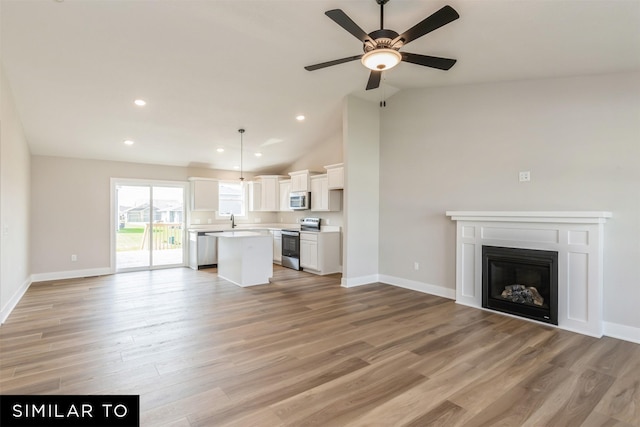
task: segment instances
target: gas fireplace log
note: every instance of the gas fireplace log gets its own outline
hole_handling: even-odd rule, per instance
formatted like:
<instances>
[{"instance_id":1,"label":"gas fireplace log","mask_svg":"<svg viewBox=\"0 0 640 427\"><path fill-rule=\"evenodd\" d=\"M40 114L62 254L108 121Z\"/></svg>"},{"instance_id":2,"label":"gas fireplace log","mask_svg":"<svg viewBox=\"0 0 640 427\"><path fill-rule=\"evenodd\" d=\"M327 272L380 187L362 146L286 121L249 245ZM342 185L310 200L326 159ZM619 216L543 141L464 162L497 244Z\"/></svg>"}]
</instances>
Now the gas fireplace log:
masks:
<instances>
[{"instance_id":1,"label":"gas fireplace log","mask_svg":"<svg viewBox=\"0 0 640 427\"><path fill-rule=\"evenodd\" d=\"M544 300L536 288L532 286L528 287L521 284L514 284L512 285L507 285L501 295L501 297L513 302L531 304L539 306L543 306Z\"/></svg>"}]
</instances>

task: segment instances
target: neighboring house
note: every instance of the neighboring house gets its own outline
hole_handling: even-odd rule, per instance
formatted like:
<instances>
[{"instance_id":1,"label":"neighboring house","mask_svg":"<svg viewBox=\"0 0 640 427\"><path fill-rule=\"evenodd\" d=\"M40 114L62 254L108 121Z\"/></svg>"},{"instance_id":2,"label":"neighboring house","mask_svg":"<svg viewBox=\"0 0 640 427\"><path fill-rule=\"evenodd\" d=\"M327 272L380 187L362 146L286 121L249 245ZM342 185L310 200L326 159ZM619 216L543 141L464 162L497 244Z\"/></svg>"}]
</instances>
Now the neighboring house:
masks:
<instances>
[{"instance_id":1,"label":"neighboring house","mask_svg":"<svg viewBox=\"0 0 640 427\"><path fill-rule=\"evenodd\" d=\"M175 206L163 209L160 212L161 217L161 221L165 223L182 223L184 215L184 210L182 206Z\"/></svg>"},{"instance_id":2,"label":"neighboring house","mask_svg":"<svg viewBox=\"0 0 640 427\"><path fill-rule=\"evenodd\" d=\"M183 219L183 207L172 202L156 201L153 207L153 222L174 223L180 223ZM144 203L140 205L128 209L124 212L125 216L125 220L127 223L140 222L149 222L150 217L150 207L149 203Z\"/></svg>"},{"instance_id":3,"label":"neighboring house","mask_svg":"<svg viewBox=\"0 0 640 427\"><path fill-rule=\"evenodd\" d=\"M148 223L150 219L150 206L148 202L143 204L129 209L125 212L126 218L126 223L144 222ZM153 209L153 218L154 222L160 221L161 217L160 209L154 206Z\"/></svg>"}]
</instances>

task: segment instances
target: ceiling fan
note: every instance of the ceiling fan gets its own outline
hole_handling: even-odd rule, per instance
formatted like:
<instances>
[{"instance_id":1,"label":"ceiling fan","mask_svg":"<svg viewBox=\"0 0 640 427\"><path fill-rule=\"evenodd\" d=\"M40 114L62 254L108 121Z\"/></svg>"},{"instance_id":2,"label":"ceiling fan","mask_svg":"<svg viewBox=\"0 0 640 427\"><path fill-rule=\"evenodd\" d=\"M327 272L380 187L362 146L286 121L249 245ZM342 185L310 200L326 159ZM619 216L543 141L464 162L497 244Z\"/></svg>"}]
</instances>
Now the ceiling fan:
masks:
<instances>
[{"instance_id":1,"label":"ceiling fan","mask_svg":"<svg viewBox=\"0 0 640 427\"><path fill-rule=\"evenodd\" d=\"M447 5L442 8L401 34L384 28L384 5L390 0L375 0L380 6L380 29L367 34L340 9L335 9L324 12L327 16L363 43L363 54L321 63L304 67L307 71L311 71L360 59L363 64L371 70L366 90L374 89L379 87L383 71L393 67L402 61L433 68L448 70L456 63L456 59L429 56L405 52L399 52L399 49L410 42L459 18L459 14L451 7Z\"/></svg>"}]
</instances>

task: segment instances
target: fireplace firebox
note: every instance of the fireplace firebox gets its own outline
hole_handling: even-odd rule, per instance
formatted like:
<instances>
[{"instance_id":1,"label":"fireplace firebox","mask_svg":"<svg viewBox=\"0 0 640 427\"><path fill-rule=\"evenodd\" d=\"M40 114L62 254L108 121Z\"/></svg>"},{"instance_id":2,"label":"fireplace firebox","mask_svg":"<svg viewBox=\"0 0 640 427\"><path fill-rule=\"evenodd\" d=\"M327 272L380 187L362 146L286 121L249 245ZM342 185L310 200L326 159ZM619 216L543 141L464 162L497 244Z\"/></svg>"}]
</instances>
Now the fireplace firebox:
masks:
<instances>
[{"instance_id":1,"label":"fireplace firebox","mask_svg":"<svg viewBox=\"0 0 640 427\"><path fill-rule=\"evenodd\" d=\"M517 248L490 246L482 246L482 306L494 310L557 325L558 321L558 252Z\"/></svg>"}]
</instances>

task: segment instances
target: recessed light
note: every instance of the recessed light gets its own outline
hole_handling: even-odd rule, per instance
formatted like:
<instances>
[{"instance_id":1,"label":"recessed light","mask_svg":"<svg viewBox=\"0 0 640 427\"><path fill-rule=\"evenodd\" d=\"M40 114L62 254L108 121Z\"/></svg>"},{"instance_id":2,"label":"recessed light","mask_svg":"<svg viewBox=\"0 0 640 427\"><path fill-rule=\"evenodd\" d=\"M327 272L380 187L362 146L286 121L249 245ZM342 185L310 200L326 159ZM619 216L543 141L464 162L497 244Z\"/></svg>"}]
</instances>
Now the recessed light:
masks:
<instances>
[{"instance_id":1,"label":"recessed light","mask_svg":"<svg viewBox=\"0 0 640 427\"><path fill-rule=\"evenodd\" d=\"M261 157L262 155L262 153L260 152L256 152L254 155L257 157Z\"/></svg>"},{"instance_id":2,"label":"recessed light","mask_svg":"<svg viewBox=\"0 0 640 427\"><path fill-rule=\"evenodd\" d=\"M134 144L134 141L132 140L125 140L123 142L125 145L129 145L130 146Z\"/></svg>"},{"instance_id":3,"label":"recessed light","mask_svg":"<svg viewBox=\"0 0 640 427\"><path fill-rule=\"evenodd\" d=\"M236 169L236 170L241 168L237 165L236 165L232 167L234 168L232 169Z\"/></svg>"},{"instance_id":4,"label":"recessed light","mask_svg":"<svg viewBox=\"0 0 640 427\"><path fill-rule=\"evenodd\" d=\"M134 104L138 106L144 106L146 105L146 101L145 101L141 99L136 99L135 101L134 99Z\"/></svg>"},{"instance_id":5,"label":"recessed light","mask_svg":"<svg viewBox=\"0 0 640 427\"><path fill-rule=\"evenodd\" d=\"M305 120L305 116L303 115L297 115L296 118L297 121L303 121Z\"/></svg>"},{"instance_id":6,"label":"recessed light","mask_svg":"<svg viewBox=\"0 0 640 427\"><path fill-rule=\"evenodd\" d=\"M217 148L216 152L217 151L219 153L221 153L225 151L224 148Z\"/></svg>"}]
</instances>

